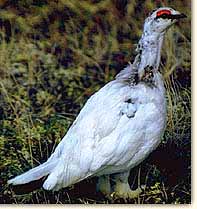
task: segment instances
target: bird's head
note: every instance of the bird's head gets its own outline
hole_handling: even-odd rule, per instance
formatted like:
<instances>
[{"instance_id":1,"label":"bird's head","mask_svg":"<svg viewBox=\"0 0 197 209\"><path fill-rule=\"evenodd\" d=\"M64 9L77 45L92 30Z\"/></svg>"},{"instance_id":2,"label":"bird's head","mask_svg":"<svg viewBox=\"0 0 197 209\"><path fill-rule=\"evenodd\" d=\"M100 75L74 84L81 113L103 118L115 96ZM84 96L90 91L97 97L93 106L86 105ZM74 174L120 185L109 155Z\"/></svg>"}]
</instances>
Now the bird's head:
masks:
<instances>
[{"instance_id":1,"label":"bird's head","mask_svg":"<svg viewBox=\"0 0 197 209\"><path fill-rule=\"evenodd\" d=\"M186 15L175 10L169 7L162 7L152 11L148 17L146 18L144 26L144 31L146 31L152 33L161 33L165 32L168 28L180 19L186 17Z\"/></svg>"}]
</instances>

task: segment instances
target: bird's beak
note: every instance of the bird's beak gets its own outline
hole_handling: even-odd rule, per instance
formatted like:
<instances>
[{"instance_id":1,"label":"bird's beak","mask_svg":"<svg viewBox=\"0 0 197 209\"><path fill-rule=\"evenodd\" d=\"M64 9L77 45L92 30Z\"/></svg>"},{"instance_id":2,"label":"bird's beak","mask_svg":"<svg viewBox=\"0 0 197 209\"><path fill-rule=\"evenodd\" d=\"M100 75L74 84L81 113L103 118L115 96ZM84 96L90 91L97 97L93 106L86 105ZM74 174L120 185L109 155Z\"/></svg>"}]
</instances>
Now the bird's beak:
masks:
<instances>
[{"instance_id":1,"label":"bird's beak","mask_svg":"<svg viewBox=\"0 0 197 209\"><path fill-rule=\"evenodd\" d=\"M171 19L176 19L176 20L188 17L184 14L182 13L179 14L177 14L171 15Z\"/></svg>"}]
</instances>

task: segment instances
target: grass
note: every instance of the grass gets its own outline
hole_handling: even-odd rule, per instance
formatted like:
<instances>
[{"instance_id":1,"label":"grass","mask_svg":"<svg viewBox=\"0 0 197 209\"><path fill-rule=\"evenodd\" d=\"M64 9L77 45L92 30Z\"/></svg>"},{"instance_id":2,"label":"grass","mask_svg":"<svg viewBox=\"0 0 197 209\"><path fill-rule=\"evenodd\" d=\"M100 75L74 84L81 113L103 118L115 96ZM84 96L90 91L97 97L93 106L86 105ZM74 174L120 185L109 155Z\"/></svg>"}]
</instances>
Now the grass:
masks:
<instances>
[{"instance_id":1,"label":"grass","mask_svg":"<svg viewBox=\"0 0 197 209\"><path fill-rule=\"evenodd\" d=\"M148 12L156 7L164 5L171 6L180 11L184 11L188 16L187 20L169 30L165 38L160 69L165 78L166 96L168 104L168 119L165 134L161 144L142 164L131 171L130 182L131 187L135 189L139 183L146 186L145 191L136 199L127 201L127 203L149 204L191 204L191 69L191 59L190 2L186 1L139 1L99 0L101 1L61 1L57 3L50 1L33 1L29 0L19 1L4 1L0 4L1 9L0 14L0 163L0 203L28 203L39 204L56 203L60 204L71 203L89 204L106 203L126 203L122 200L110 201L95 192L95 185L96 179L88 179L71 187L54 193L45 191L41 188L25 194L19 194L31 188L12 188L7 185L7 180L45 161L51 154L74 120L80 110L91 95L114 77L129 61L133 61L135 54L133 53L142 31L143 22ZM39 187L40 181L35 185Z\"/></svg>"}]
</instances>

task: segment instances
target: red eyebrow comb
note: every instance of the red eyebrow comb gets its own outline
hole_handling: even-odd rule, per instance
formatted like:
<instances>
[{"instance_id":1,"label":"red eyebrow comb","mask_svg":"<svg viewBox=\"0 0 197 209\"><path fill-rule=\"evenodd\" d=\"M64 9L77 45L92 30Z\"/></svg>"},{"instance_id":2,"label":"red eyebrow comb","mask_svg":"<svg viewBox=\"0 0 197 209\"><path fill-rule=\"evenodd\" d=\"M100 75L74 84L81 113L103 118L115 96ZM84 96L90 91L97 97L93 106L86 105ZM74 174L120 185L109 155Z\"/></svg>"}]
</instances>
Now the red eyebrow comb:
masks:
<instances>
[{"instance_id":1,"label":"red eyebrow comb","mask_svg":"<svg viewBox=\"0 0 197 209\"><path fill-rule=\"evenodd\" d=\"M171 15L171 11L166 9L162 10L161 10L156 13L157 18L158 17L164 14L169 15Z\"/></svg>"}]
</instances>

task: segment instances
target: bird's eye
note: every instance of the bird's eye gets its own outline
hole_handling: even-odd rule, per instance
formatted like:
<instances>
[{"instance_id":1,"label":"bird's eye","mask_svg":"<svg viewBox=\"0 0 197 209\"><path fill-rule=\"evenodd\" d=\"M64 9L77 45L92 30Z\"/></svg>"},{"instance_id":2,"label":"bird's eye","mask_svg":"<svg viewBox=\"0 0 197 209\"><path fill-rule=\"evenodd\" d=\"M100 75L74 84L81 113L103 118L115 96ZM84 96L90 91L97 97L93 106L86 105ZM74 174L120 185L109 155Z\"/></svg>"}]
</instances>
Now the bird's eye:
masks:
<instances>
[{"instance_id":1,"label":"bird's eye","mask_svg":"<svg viewBox=\"0 0 197 209\"><path fill-rule=\"evenodd\" d=\"M168 17L168 14L163 14L159 17L164 19Z\"/></svg>"}]
</instances>

